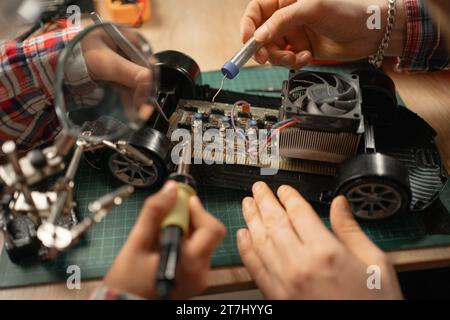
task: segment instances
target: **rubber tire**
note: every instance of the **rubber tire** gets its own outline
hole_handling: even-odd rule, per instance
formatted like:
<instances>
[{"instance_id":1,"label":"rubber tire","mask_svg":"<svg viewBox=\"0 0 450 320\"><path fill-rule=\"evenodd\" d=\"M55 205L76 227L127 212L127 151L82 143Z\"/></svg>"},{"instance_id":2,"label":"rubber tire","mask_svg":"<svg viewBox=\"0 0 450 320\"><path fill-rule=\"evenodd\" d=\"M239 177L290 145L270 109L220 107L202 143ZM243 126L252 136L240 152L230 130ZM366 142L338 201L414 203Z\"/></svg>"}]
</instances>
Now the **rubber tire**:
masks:
<instances>
[{"instance_id":1,"label":"rubber tire","mask_svg":"<svg viewBox=\"0 0 450 320\"><path fill-rule=\"evenodd\" d=\"M336 181L335 195L341 195L348 196L348 192L354 188L368 183L384 185L395 190L399 195L401 202L398 210L386 216L373 217L363 216L354 212L355 216L361 219L370 220L379 220L391 217L405 211L409 206L411 195L407 168L398 160L392 157L379 153L372 153L370 154L361 154L353 157L345 161L339 166Z\"/></svg>"}]
</instances>

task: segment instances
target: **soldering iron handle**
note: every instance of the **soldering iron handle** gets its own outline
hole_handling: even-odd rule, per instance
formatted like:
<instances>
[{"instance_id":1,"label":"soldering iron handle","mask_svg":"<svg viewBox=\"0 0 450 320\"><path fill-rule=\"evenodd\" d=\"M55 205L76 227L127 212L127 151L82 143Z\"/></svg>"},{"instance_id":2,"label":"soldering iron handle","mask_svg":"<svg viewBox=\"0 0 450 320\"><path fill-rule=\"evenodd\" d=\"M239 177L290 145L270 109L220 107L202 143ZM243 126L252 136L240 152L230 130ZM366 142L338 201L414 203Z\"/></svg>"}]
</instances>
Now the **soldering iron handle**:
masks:
<instances>
[{"instance_id":1,"label":"soldering iron handle","mask_svg":"<svg viewBox=\"0 0 450 320\"><path fill-rule=\"evenodd\" d=\"M186 235L189 228L189 198L196 194L195 189L185 183L177 182L177 198L176 202L161 224L161 228L163 229L170 226L177 226L181 228Z\"/></svg>"},{"instance_id":2,"label":"soldering iron handle","mask_svg":"<svg viewBox=\"0 0 450 320\"><path fill-rule=\"evenodd\" d=\"M156 276L156 287L157 293L160 299L171 299L171 293L175 285L175 281L177 269L178 259L180 254L180 250L183 237L183 231L180 227L174 226L169 226L162 230L159 243L160 249L160 260Z\"/></svg>"}]
</instances>

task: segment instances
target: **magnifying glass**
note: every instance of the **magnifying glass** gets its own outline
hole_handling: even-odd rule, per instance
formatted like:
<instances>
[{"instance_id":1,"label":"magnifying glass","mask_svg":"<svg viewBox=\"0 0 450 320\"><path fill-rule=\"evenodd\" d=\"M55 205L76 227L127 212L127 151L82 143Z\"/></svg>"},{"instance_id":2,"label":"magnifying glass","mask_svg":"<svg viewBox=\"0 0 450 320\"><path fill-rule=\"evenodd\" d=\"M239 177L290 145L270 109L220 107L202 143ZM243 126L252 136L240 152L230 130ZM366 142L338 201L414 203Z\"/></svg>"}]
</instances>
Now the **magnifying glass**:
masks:
<instances>
[{"instance_id":1,"label":"magnifying glass","mask_svg":"<svg viewBox=\"0 0 450 320\"><path fill-rule=\"evenodd\" d=\"M150 117L154 109L159 107L155 98L158 90L159 76L157 67L149 45L143 37L129 28L115 24L101 22L97 16L96 24L90 25L77 34L62 52L59 57L55 85L55 105L57 115L65 131L71 135L92 142L110 141L115 140L141 128Z\"/></svg>"}]
</instances>

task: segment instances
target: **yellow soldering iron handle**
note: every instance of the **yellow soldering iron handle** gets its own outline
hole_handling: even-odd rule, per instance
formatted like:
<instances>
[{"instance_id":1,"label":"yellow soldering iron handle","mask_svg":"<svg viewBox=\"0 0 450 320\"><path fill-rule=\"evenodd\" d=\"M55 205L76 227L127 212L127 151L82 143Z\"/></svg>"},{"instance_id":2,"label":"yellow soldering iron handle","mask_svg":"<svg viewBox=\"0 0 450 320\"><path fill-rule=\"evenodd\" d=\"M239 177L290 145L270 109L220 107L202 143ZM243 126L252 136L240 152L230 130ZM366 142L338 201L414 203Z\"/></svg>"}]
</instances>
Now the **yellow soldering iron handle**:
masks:
<instances>
[{"instance_id":1,"label":"yellow soldering iron handle","mask_svg":"<svg viewBox=\"0 0 450 320\"><path fill-rule=\"evenodd\" d=\"M161 229L170 226L177 226L181 228L186 235L189 229L189 201L190 197L196 194L196 191L190 186L188 184L177 182L177 199L175 204L167 215L164 219L161 225Z\"/></svg>"}]
</instances>

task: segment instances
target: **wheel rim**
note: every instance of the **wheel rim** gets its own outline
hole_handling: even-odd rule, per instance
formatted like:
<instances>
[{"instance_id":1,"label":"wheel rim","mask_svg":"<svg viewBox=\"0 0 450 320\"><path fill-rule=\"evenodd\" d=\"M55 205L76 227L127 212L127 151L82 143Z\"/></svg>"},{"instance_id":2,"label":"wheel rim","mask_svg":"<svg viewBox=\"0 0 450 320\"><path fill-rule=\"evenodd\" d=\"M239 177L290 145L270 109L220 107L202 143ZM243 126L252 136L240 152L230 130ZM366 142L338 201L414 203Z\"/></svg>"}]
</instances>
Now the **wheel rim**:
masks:
<instances>
[{"instance_id":1,"label":"wheel rim","mask_svg":"<svg viewBox=\"0 0 450 320\"><path fill-rule=\"evenodd\" d=\"M354 214L359 217L366 219L381 219L389 217L393 215L401 209L402 205L402 195L396 188L390 185L382 183L369 182L355 185L349 188L350 189L346 192L346 196L352 207Z\"/></svg>"},{"instance_id":2,"label":"wheel rim","mask_svg":"<svg viewBox=\"0 0 450 320\"><path fill-rule=\"evenodd\" d=\"M121 181L130 185L140 187L147 187L153 185L157 181L158 177L158 172L155 164L151 165L145 164L120 153L114 153L109 159L109 166L111 171L113 175Z\"/></svg>"}]
</instances>

